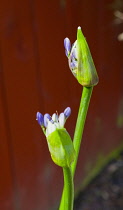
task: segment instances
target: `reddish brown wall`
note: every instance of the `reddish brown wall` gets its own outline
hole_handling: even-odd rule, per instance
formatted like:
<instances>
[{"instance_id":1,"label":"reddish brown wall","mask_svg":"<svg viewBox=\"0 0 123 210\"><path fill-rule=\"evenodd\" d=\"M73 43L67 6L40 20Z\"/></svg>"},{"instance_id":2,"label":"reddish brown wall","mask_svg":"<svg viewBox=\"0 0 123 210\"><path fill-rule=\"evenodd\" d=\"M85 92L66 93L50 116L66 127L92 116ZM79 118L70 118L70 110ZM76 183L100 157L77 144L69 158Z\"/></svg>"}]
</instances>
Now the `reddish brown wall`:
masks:
<instances>
[{"instance_id":1,"label":"reddish brown wall","mask_svg":"<svg viewBox=\"0 0 123 210\"><path fill-rule=\"evenodd\" d=\"M76 81L68 69L67 60L64 55L63 40L66 36L70 37L73 42L76 38L76 32L77 26L81 26L89 44L99 74L100 80L98 86L94 88L93 96L91 102L86 125L81 153L77 170L76 180L76 184L80 183L82 178L85 174L85 169L88 164L93 164L99 154L107 154L121 143L123 136L122 123L118 124L119 114L123 118L123 61L122 57L123 49L123 44L116 39L121 27L116 27L113 23L113 12L108 5L113 1L101 0L103 1L79 0L63 0L45 1L37 0L33 1L21 0L5 0L1 2L0 11L0 113L0 161L1 165L0 180L0 210L36 210L43 209L48 210L57 203L61 193L62 185L62 173L61 169L53 164L49 155L45 138L35 119L36 112L39 111L43 113L48 112L51 114L55 111L61 112L67 106L71 106L72 110L72 114L67 124L68 130L73 137L74 128L81 94L81 87Z\"/></svg>"}]
</instances>

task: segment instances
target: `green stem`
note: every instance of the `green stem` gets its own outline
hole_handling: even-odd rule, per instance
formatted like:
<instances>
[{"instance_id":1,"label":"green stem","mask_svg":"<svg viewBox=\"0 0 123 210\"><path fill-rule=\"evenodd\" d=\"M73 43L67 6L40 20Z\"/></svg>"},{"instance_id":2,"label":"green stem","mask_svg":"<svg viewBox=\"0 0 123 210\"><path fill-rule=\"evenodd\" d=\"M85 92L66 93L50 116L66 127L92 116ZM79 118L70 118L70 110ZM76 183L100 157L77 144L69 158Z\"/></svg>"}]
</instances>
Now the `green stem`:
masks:
<instances>
[{"instance_id":1,"label":"green stem","mask_svg":"<svg viewBox=\"0 0 123 210\"><path fill-rule=\"evenodd\" d=\"M72 172L73 178L75 173L75 172L78 159L79 152L82 140L82 138L85 122L86 118L89 105L91 96L92 94L93 87L83 87L82 95L81 99L80 104L76 126L74 136L73 142L75 151L76 151L76 156L74 162L73 162L71 167L72 171ZM60 210L64 210L64 197L66 197L67 196L65 190L63 190L63 192L60 206Z\"/></svg>"},{"instance_id":2,"label":"green stem","mask_svg":"<svg viewBox=\"0 0 123 210\"><path fill-rule=\"evenodd\" d=\"M80 104L76 126L74 136L73 142L74 148L76 152L76 156L74 162L72 164L72 170L73 178L75 173L75 172L78 159L79 152L82 140L82 138L85 122L86 118L89 105L90 100L92 93L93 87L83 87L82 95L81 99Z\"/></svg>"},{"instance_id":3,"label":"green stem","mask_svg":"<svg viewBox=\"0 0 123 210\"><path fill-rule=\"evenodd\" d=\"M65 195L62 201L62 206L61 204L59 210L73 210L73 206L74 194L74 189L73 178L72 174L71 169L70 167L63 167L64 181L64 194L65 192L64 196Z\"/></svg>"}]
</instances>

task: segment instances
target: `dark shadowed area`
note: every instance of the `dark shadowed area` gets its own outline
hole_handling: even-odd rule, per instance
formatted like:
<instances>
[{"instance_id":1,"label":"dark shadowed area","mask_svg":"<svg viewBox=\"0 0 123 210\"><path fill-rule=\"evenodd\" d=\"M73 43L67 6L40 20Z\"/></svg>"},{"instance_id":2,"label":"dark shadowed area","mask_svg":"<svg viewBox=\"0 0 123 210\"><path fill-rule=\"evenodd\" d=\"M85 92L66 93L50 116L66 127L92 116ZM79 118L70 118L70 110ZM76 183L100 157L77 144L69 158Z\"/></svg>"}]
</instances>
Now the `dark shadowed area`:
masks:
<instances>
[{"instance_id":1,"label":"dark shadowed area","mask_svg":"<svg viewBox=\"0 0 123 210\"><path fill-rule=\"evenodd\" d=\"M102 171L88 186L84 191L80 193L75 201L74 210L121 210L123 209L123 152L122 152L117 159L113 159Z\"/></svg>"}]
</instances>

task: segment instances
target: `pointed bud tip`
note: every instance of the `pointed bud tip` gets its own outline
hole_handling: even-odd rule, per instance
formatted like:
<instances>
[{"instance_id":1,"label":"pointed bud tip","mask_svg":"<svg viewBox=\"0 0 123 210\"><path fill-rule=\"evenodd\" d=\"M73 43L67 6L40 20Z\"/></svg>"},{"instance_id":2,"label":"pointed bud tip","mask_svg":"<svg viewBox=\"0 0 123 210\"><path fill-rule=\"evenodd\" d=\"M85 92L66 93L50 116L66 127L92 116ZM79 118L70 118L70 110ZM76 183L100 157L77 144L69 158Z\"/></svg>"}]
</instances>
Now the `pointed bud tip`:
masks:
<instances>
[{"instance_id":1,"label":"pointed bud tip","mask_svg":"<svg viewBox=\"0 0 123 210\"><path fill-rule=\"evenodd\" d=\"M81 28L82 27L78 26L78 30L81 30Z\"/></svg>"},{"instance_id":2,"label":"pointed bud tip","mask_svg":"<svg viewBox=\"0 0 123 210\"><path fill-rule=\"evenodd\" d=\"M67 36L64 40L64 41L67 40L69 41L69 38Z\"/></svg>"}]
</instances>

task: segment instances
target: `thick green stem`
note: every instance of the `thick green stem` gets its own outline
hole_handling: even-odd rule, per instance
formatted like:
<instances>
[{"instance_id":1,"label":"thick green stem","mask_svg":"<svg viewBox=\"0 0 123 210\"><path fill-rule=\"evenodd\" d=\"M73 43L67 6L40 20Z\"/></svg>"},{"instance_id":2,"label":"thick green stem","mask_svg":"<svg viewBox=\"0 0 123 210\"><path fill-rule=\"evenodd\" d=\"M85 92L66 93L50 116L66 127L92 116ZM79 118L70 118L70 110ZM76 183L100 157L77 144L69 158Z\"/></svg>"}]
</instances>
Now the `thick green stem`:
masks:
<instances>
[{"instance_id":1,"label":"thick green stem","mask_svg":"<svg viewBox=\"0 0 123 210\"><path fill-rule=\"evenodd\" d=\"M81 99L80 104L76 126L74 136L73 142L75 151L76 151L76 156L74 162L73 162L71 167L72 171L72 172L73 178L75 173L75 172L78 159L79 152L82 140L82 138L85 122L86 118L89 105L92 92L93 88L94 87L83 87L82 95ZM63 190L63 192L60 206L60 210L67 210L65 209L64 208L64 197L66 197L67 196L65 190Z\"/></svg>"},{"instance_id":2,"label":"thick green stem","mask_svg":"<svg viewBox=\"0 0 123 210\"><path fill-rule=\"evenodd\" d=\"M75 173L75 172L78 159L79 152L82 139L83 132L86 118L89 104L93 88L94 87L83 87L82 95L81 99L80 104L76 126L74 136L73 142L75 151L76 151L76 156L74 162L72 164L72 170L73 178Z\"/></svg>"},{"instance_id":3,"label":"thick green stem","mask_svg":"<svg viewBox=\"0 0 123 210\"><path fill-rule=\"evenodd\" d=\"M61 204L59 210L73 210L73 206L74 194L74 189L73 178L72 174L71 169L70 167L65 167L63 168L64 180L64 195L65 195L62 201L62 206Z\"/></svg>"}]
</instances>

